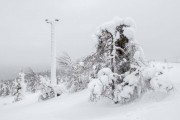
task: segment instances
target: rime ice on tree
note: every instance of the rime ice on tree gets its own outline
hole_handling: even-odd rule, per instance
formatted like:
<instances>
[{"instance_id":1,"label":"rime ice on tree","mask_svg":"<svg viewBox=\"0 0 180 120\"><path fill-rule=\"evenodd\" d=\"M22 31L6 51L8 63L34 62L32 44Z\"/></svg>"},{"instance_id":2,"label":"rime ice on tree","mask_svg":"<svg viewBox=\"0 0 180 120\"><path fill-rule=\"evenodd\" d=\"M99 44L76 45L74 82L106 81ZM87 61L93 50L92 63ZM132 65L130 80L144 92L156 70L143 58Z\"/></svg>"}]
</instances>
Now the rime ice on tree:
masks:
<instances>
[{"instance_id":1,"label":"rime ice on tree","mask_svg":"<svg viewBox=\"0 0 180 120\"><path fill-rule=\"evenodd\" d=\"M22 72L20 72L19 75L19 77L15 79L15 91L14 96L15 94L14 102L16 102L22 100L25 96L26 87L24 78L25 76L26 75Z\"/></svg>"},{"instance_id":2,"label":"rime ice on tree","mask_svg":"<svg viewBox=\"0 0 180 120\"><path fill-rule=\"evenodd\" d=\"M92 101L98 101L96 100L104 97L112 100L116 103L123 103L131 101L140 96L144 92L148 89L156 90L157 89L161 89L165 91L168 91L172 89L172 85L164 81L164 82L168 84L162 84L164 79L164 72L158 71L153 70L156 76L152 76L148 80L146 74L143 74L145 70L149 72L147 73L153 72L146 69L150 68L146 62L145 62L143 50L136 40L135 37L135 24L133 20L129 18L122 19L120 18L116 18L100 26L94 36L97 42L98 40L97 49L97 54L98 58L103 62L97 63L96 67L99 67L98 71L97 79L92 79L88 86L91 94L89 99Z\"/></svg>"}]
</instances>

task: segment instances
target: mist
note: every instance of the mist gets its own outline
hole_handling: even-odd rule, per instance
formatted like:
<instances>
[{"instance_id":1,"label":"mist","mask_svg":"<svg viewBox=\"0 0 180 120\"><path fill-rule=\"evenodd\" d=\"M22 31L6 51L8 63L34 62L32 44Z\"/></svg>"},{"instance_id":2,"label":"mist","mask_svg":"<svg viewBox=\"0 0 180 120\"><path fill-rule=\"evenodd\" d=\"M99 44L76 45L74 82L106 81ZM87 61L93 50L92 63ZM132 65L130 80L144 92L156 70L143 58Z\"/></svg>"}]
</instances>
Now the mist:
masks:
<instances>
[{"instance_id":1,"label":"mist","mask_svg":"<svg viewBox=\"0 0 180 120\"><path fill-rule=\"evenodd\" d=\"M28 67L30 67L36 71L42 71L50 68L50 27L44 20L47 18L57 18L61 21L56 25L55 32L55 37L57 41L57 52L58 56L61 56L63 52L67 52L71 56L73 60L86 56L94 51L96 42L92 40L92 35L96 30L97 27L103 23L110 20L116 16L123 17L130 17L134 19L137 25L136 31L136 38L142 46L147 59L163 60L164 59L172 59L179 56L180 46L179 48L180 40L179 32L180 26L180 0L151 0L147 1L141 0L125 0L127 1L119 0L67 0L28 0L30 1L19 0L13 1L1 0L0 3L0 71L0 79L7 79L14 78L21 69Z\"/></svg>"}]
</instances>

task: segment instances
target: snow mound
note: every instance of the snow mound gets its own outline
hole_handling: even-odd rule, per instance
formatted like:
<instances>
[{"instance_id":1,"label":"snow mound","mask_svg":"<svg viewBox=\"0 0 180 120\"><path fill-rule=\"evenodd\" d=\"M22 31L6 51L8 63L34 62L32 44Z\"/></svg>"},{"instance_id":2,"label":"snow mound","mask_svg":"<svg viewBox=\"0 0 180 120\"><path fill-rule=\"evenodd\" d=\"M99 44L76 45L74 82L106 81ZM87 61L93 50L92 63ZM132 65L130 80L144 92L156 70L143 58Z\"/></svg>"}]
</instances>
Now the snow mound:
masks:
<instances>
[{"instance_id":1,"label":"snow mound","mask_svg":"<svg viewBox=\"0 0 180 120\"><path fill-rule=\"evenodd\" d=\"M114 33L114 30L115 32L117 26L124 25L128 26L126 27L128 28L124 29L124 35L131 40L133 40L135 35L135 30L134 30L136 26L135 21L131 18L125 18L123 19L119 17L115 17L115 18L108 22L106 22L97 28L96 34L99 35L100 35L103 30L106 30L112 33ZM96 35L93 35L93 40L96 41L97 41Z\"/></svg>"},{"instance_id":2,"label":"snow mound","mask_svg":"<svg viewBox=\"0 0 180 120\"><path fill-rule=\"evenodd\" d=\"M135 32L134 28L124 28L123 34L130 40L134 40L135 38Z\"/></svg>"},{"instance_id":3,"label":"snow mound","mask_svg":"<svg viewBox=\"0 0 180 120\"><path fill-rule=\"evenodd\" d=\"M124 82L127 83L129 84L127 85L134 85L138 83L138 76L135 76L134 74L130 74L128 75L124 78Z\"/></svg>"},{"instance_id":4,"label":"snow mound","mask_svg":"<svg viewBox=\"0 0 180 120\"><path fill-rule=\"evenodd\" d=\"M112 72L110 68L105 68L101 69L98 73L98 78L99 78L104 75L109 76L111 73L112 75Z\"/></svg>"},{"instance_id":5,"label":"snow mound","mask_svg":"<svg viewBox=\"0 0 180 120\"><path fill-rule=\"evenodd\" d=\"M165 91L166 92L172 89L173 89L172 83L169 81L167 74L164 74L160 75L156 77L155 77L150 81L151 87L155 90Z\"/></svg>"}]
</instances>

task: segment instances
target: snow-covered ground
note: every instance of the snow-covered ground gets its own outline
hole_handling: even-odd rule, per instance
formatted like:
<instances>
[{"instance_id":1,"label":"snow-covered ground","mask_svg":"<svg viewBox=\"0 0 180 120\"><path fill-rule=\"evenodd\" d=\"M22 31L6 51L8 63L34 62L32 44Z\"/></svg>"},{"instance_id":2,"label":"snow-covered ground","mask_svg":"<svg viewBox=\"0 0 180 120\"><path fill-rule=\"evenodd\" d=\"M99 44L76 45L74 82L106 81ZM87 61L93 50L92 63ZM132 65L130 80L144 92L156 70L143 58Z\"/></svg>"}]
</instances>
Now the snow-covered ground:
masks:
<instances>
[{"instance_id":1,"label":"snow-covered ground","mask_svg":"<svg viewBox=\"0 0 180 120\"><path fill-rule=\"evenodd\" d=\"M27 94L26 99L16 103L12 103L13 99L14 98L10 97L0 98L0 120L179 120L180 118L180 64L171 63L167 64L161 63L155 63L153 64L159 67L165 66L170 68L168 74L169 79L170 79L174 86L174 90L170 93L168 95L166 94L155 92L150 91L145 94L140 98L131 103L124 105L110 103L103 101L96 103L92 103L88 101L89 97L89 92L86 90L77 93L71 94L65 94L57 98L46 101L38 102L38 93L34 94Z\"/></svg>"}]
</instances>

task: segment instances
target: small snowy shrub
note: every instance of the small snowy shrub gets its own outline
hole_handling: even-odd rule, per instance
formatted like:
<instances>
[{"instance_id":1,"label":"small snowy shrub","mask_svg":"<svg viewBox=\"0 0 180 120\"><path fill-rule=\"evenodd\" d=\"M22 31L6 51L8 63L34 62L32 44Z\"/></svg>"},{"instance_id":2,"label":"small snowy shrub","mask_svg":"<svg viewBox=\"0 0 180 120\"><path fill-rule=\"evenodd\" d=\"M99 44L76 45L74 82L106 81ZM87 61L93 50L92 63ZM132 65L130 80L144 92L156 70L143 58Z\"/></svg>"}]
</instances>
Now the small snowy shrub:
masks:
<instances>
[{"instance_id":1,"label":"small snowy shrub","mask_svg":"<svg viewBox=\"0 0 180 120\"><path fill-rule=\"evenodd\" d=\"M160 70L156 68L146 68L143 72L142 76L145 81L148 81L149 85L148 88L149 88L156 91L162 91L167 92L173 89L173 87L169 79L168 80L168 76L167 73L162 70Z\"/></svg>"},{"instance_id":2,"label":"small snowy shrub","mask_svg":"<svg viewBox=\"0 0 180 120\"><path fill-rule=\"evenodd\" d=\"M14 102L20 101L20 100L24 99L25 95L26 87L24 79L25 74L22 72L20 72L19 75L19 77L15 79L14 95L15 97L14 98Z\"/></svg>"},{"instance_id":3,"label":"small snowy shrub","mask_svg":"<svg viewBox=\"0 0 180 120\"><path fill-rule=\"evenodd\" d=\"M109 96L109 94L111 94L112 85L114 84L112 84L113 80L113 74L111 70L112 69L106 68L102 69L98 72L98 79L92 79L88 86L88 88L91 94L90 96L90 100L93 101L97 101L97 99L99 99L101 95L105 96Z\"/></svg>"},{"instance_id":4,"label":"small snowy shrub","mask_svg":"<svg viewBox=\"0 0 180 120\"><path fill-rule=\"evenodd\" d=\"M39 101L43 100L47 100L51 98L55 97L55 93L53 88L50 84L50 80L46 77L40 76L41 88L41 95L39 97Z\"/></svg>"},{"instance_id":5,"label":"small snowy shrub","mask_svg":"<svg viewBox=\"0 0 180 120\"><path fill-rule=\"evenodd\" d=\"M0 83L0 96L4 96L13 95L13 92L14 88L13 90L14 84L14 80L10 80L12 79L8 80L1 80Z\"/></svg>"},{"instance_id":6,"label":"small snowy shrub","mask_svg":"<svg viewBox=\"0 0 180 120\"><path fill-rule=\"evenodd\" d=\"M40 84L41 92L41 93L39 97L39 101L41 101L42 99L42 101L50 99L55 97L56 96L54 95L59 96L63 93L64 89L64 86L63 85L59 85L53 86L50 84L50 80L47 76L45 77L44 77L40 75L39 78L40 76L40 82L41 86Z\"/></svg>"},{"instance_id":7,"label":"small snowy shrub","mask_svg":"<svg viewBox=\"0 0 180 120\"><path fill-rule=\"evenodd\" d=\"M58 73L60 77L61 83L59 84L63 84L62 83L66 86L67 91L71 92L71 93L79 91L84 89L87 88L87 85L89 81L90 72L89 65L87 62L84 62L85 60L74 62L73 62L68 54L64 54L64 56L61 56L58 60L59 66Z\"/></svg>"},{"instance_id":8,"label":"small snowy shrub","mask_svg":"<svg viewBox=\"0 0 180 120\"><path fill-rule=\"evenodd\" d=\"M30 92L34 93L40 89L39 87L40 85L40 79L38 74L34 72L31 68L29 68L26 70L25 81L27 85L27 91Z\"/></svg>"}]
</instances>

